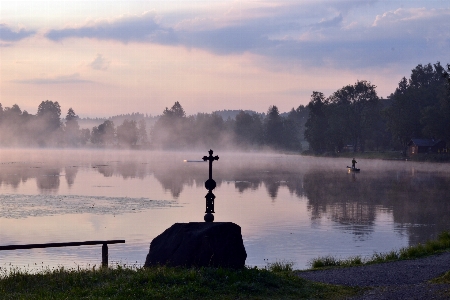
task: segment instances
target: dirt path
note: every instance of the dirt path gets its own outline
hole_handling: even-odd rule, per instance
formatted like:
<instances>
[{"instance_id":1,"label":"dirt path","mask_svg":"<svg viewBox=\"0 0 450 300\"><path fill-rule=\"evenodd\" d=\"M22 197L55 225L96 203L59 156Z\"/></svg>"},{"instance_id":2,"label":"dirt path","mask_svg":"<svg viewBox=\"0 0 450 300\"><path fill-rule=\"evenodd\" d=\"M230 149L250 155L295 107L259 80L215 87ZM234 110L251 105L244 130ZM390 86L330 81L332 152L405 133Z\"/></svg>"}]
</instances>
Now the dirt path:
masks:
<instances>
[{"instance_id":1,"label":"dirt path","mask_svg":"<svg viewBox=\"0 0 450 300\"><path fill-rule=\"evenodd\" d=\"M302 271L298 273L300 277L314 281L333 284L360 287L371 287L364 294L351 299L450 299L450 285L446 284L432 284L427 281L440 276L450 270L450 252L445 253L418 259L398 261L357 267L337 268L325 270L309 271Z\"/></svg>"}]
</instances>

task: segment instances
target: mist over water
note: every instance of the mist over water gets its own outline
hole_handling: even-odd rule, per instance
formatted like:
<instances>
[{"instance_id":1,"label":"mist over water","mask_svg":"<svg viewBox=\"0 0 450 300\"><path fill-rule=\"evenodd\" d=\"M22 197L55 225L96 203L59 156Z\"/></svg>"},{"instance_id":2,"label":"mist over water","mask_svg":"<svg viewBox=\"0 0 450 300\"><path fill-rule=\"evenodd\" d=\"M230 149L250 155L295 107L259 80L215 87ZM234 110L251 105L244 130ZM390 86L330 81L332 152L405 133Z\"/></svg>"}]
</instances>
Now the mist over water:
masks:
<instances>
[{"instance_id":1,"label":"mist over water","mask_svg":"<svg viewBox=\"0 0 450 300\"><path fill-rule=\"evenodd\" d=\"M450 170L443 164L358 159L358 163L361 173L348 173L346 167L351 162L345 159L308 157L270 153L242 153L213 150L221 158L213 164L213 177L216 182L215 220L219 222L231 221L241 226L248 257L246 265L259 266L279 260L292 260L297 268L306 268L310 259L329 254L345 257L353 255L369 255L423 242L450 228L448 194L450 187ZM208 164L203 162L185 162L185 160L199 161L208 152L172 152L89 150L60 150L2 149L0 153L0 237L2 245L111 239L125 239L127 244L111 246L110 261L115 262L143 264L151 240L175 222L202 222L205 208L205 194L204 182L208 177ZM100 263L101 250L90 247L19 251L2 251L2 264L29 266L33 264L83 266Z\"/></svg>"}]
</instances>

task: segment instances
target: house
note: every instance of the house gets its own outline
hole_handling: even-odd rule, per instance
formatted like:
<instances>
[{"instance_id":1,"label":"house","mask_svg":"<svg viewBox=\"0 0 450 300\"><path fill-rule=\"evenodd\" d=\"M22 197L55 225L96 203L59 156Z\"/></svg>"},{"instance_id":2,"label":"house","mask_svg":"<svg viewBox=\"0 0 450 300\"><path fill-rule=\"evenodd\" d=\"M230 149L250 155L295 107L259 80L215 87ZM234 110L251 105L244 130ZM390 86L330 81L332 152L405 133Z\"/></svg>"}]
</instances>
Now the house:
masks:
<instances>
[{"instance_id":1,"label":"house","mask_svg":"<svg viewBox=\"0 0 450 300\"><path fill-rule=\"evenodd\" d=\"M436 153L440 152L442 153L446 149L446 145L445 141L441 140L431 139L411 139L411 141L407 144L408 148L408 153L411 157L411 155L415 155L419 153Z\"/></svg>"}]
</instances>

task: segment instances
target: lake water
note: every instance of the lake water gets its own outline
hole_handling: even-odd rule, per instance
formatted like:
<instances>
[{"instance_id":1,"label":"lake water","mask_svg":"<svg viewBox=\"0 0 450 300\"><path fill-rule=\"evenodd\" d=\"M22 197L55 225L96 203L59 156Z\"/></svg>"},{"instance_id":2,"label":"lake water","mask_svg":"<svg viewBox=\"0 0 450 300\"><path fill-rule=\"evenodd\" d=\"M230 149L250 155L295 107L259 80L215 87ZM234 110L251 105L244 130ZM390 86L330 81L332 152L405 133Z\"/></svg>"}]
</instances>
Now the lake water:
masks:
<instances>
[{"instance_id":1,"label":"lake water","mask_svg":"<svg viewBox=\"0 0 450 300\"><path fill-rule=\"evenodd\" d=\"M216 181L215 222L233 222L241 226L244 243L247 253L246 265L264 267L269 262L290 261L295 263L294 268L305 269L312 258L328 255L343 258L356 255L369 256L376 252L384 252L423 242L450 228L450 167L445 164L417 163L403 161L357 160L361 173L348 173L346 167L351 162L347 159L302 157L295 155L217 152L213 153L221 158L213 164L213 177ZM208 164L203 162L184 162L184 160L200 160L208 152L168 152L81 150L20 150L2 149L0 155L0 245L119 239L127 240L125 244L109 245L109 264L143 265L152 239L176 222L202 222L205 210L205 194L204 182L208 177ZM6 269L12 267L23 267L33 270L63 266L71 268L99 266L101 259L101 245L90 246L4 251L0 251L0 267Z\"/></svg>"}]
</instances>

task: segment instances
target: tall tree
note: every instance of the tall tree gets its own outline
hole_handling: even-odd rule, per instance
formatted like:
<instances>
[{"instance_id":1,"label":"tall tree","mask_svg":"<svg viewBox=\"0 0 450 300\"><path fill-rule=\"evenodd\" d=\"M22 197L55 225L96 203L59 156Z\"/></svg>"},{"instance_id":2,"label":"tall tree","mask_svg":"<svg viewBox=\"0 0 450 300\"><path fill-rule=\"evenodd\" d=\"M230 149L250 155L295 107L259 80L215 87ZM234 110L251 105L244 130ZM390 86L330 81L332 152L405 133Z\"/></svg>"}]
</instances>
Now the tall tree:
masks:
<instances>
[{"instance_id":1,"label":"tall tree","mask_svg":"<svg viewBox=\"0 0 450 300\"><path fill-rule=\"evenodd\" d=\"M12 107L5 107L1 114L1 122L0 139L2 144L10 146L23 145L33 145L33 141L30 139L34 136L31 133L32 130L27 129L33 129L28 126L31 118L25 110L24 113L16 103Z\"/></svg>"},{"instance_id":2,"label":"tall tree","mask_svg":"<svg viewBox=\"0 0 450 300\"><path fill-rule=\"evenodd\" d=\"M176 101L173 106L169 109L166 107L163 113L164 116L176 118L182 118L186 117L186 116L185 112L181 105L178 101Z\"/></svg>"},{"instance_id":3,"label":"tall tree","mask_svg":"<svg viewBox=\"0 0 450 300\"><path fill-rule=\"evenodd\" d=\"M45 100L47 101L42 101L40 105L38 107L37 115L38 119L39 119L43 120L46 127L45 130L49 131L53 131L60 128L61 126L60 115L61 117L61 109L59 104L57 101L53 102L54 101Z\"/></svg>"},{"instance_id":4,"label":"tall tree","mask_svg":"<svg viewBox=\"0 0 450 300\"><path fill-rule=\"evenodd\" d=\"M189 127L185 128L189 137L189 141L188 145L192 148L203 147L211 148L216 147L223 146L223 134L225 131L225 125L222 117L215 113L209 114L199 113L187 123Z\"/></svg>"},{"instance_id":5,"label":"tall tree","mask_svg":"<svg viewBox=\"0 0 450 300\"><path fill-rule=\"evenodd\" d=\"M252 115L244 111L240 111L236 116L233 129L234 133L235 139L238 145L242 147L257 146L261 145L263 132L262 121L259 115L255 114Z\"/></svg>"},{"instance_id":6,"label":"tall tree","mask_svg":"<svg viewBox=\"0 0 450 300\"><path fill-rule=\"evenodd\" d=\"M36 138L40 146L48 146L46 145L55 146L62 145L63 141L63 134L61 126L62 124L60 119L61 113L61 109L59 104L57 101L53 102L54 101L45 100L47 101L42 101L38 108L36 116L36 124L35 130L36 134Z\"/></svg>"},{"instance_id":7,"label":"tall tree","mask_svg":"<svg viewBox=\"0 0 450 300\"><path fill-rule=\"evenodd\" d=\"M338 121L333 127L339 126L348 133L348 136L351 140L355 151L359 150L363 152L365 148L365 141L370 136L370 132L375 123L379 112L377 109L379 99L376 92L376 86L365 80L359 81L359 80L353 85L348 85L335 92L330 98L330 102L336 105L335 109L337 113L334 117L339 119ZM347 134L341 134L341 136L345 138Z\"/></svg>"},{"instance_id":8,"label":"tall tree","mask_svg":"<svg viewBox=\"0 0 450 300\"><path fill-rule=\"evenodd\" d=\"M142 145L147 145L148 143L148 139L147 128L146 130L147 125L145 119L140 119L138 122L138 142Z\"/></svg>"},{"instance_id":9,"label":"tall tree","mask_svg":"<svg viewBox=\"0 0 450 300\"><path fill-rule=\"evenodd\" d=\"M266 117L264 121L264 131L265 143L270 146L276 148L281 148L283 144L285 136L284 131L283 120L280 114L277 106L274 105L269 107Z\"/></svg>"},{"instance_id":10,"label":"tall tree","mask_svg":"<svg viewBox=\"0 0 450 300\"><path fill-rule=\"evenodd\" d=\"M286 137L285 138L284 146L288 149L298 151L302 151L302 145L301 143L304 139L305 124L307 120L309 112L305 106L301 105L296 109L292 108L290 112L288 113L287 117L284 121L284 128Z\"/></svg>"},{"instance_id":11,"label":"tall tree","mask_svg":"<svg viewBox=\"0 0 450 300\"><path fill-rule=\"evenodd\" d=\"M388 128L396 142L404 148L411 138L444 138L448 137L448 129L447 120L449 119L448 112L448 96L447 81L445 78L445 70L438 61L435 65L428 64L424 65L420 64L411 71L411 76L406 84L406 78L403 78L398 87L390 97L392 104L386 111L387 123Z\"/></svg>"},{"instance_id":12,"label":"tall tree","mask_svg":"<svg viewBox=\"0 0 450 300\"><path fill-rule=\"evenodd\" d=\"M122 124L117 127L117 138L119 145L126 146L131 146L136 145L137 142L139 137L138 134L138 130L136 121L132 120L125 119Z\"/></svg>"},{"instance_id":13,"label":"tall tree","mask_svg":"<svg viewBox=\"0 0 450 300\"><path fill-rule=\"evenodd\" d=\"M314 152L321 153L327 150L327 139L328 123L326 111L327 107L329 103L324 94L320 92L314 91L312 95L311 94L311 99L307 106L309 111L309 115L305 125L305 138L308 142L310 147Z\"/></svg>"},{"instance_id":14,"label":"tall tree","mask_svg":"<svg viewBox=\"0 0 450 300\"><path fill-rule=\"evenodd\" d=\"M65 118L66 121L65 126L65 142L67 146L76 146L79 144L80 140L80 128L78 122L78 117L72 108L69 108L69 109Z\"/></svg>"},{"instance_id":15,"label":"tall tree","mask_svg":"<svg viewBox=\"0 0 450 300\"><path fill-rule=\"evenodd\" d=\"M109 120L107 120L98 126L94 126L92 129L91 136L91 140L92 144L101 145L113 145L115 141L115 127L113 121Z\"/></svg>"},{"instance_id":16,"label":"tall tree","mask_svg":"<svg viewBox=\"0 0 450 300\"><path fill-rule=\"evenodd\" d=\"M156 122L151 132L151 142L153 147L160 148L178 148L176 149L185 148L189 143L189 136L188 125L189 121L180 103L178 101L169 109L166 107L161 117Z\"/></svg>"},{"instance_id":17,"label":"tall tree","mask_svg":"<svg viewBox=\"0 0 450 300\"><path fill-rule=\"evenodd\" d=\"M86 145L91 139L91 133L89 129L87 128L82 128L80 132L80 141L81 145Z\"/></svg>"}]
</instances>

